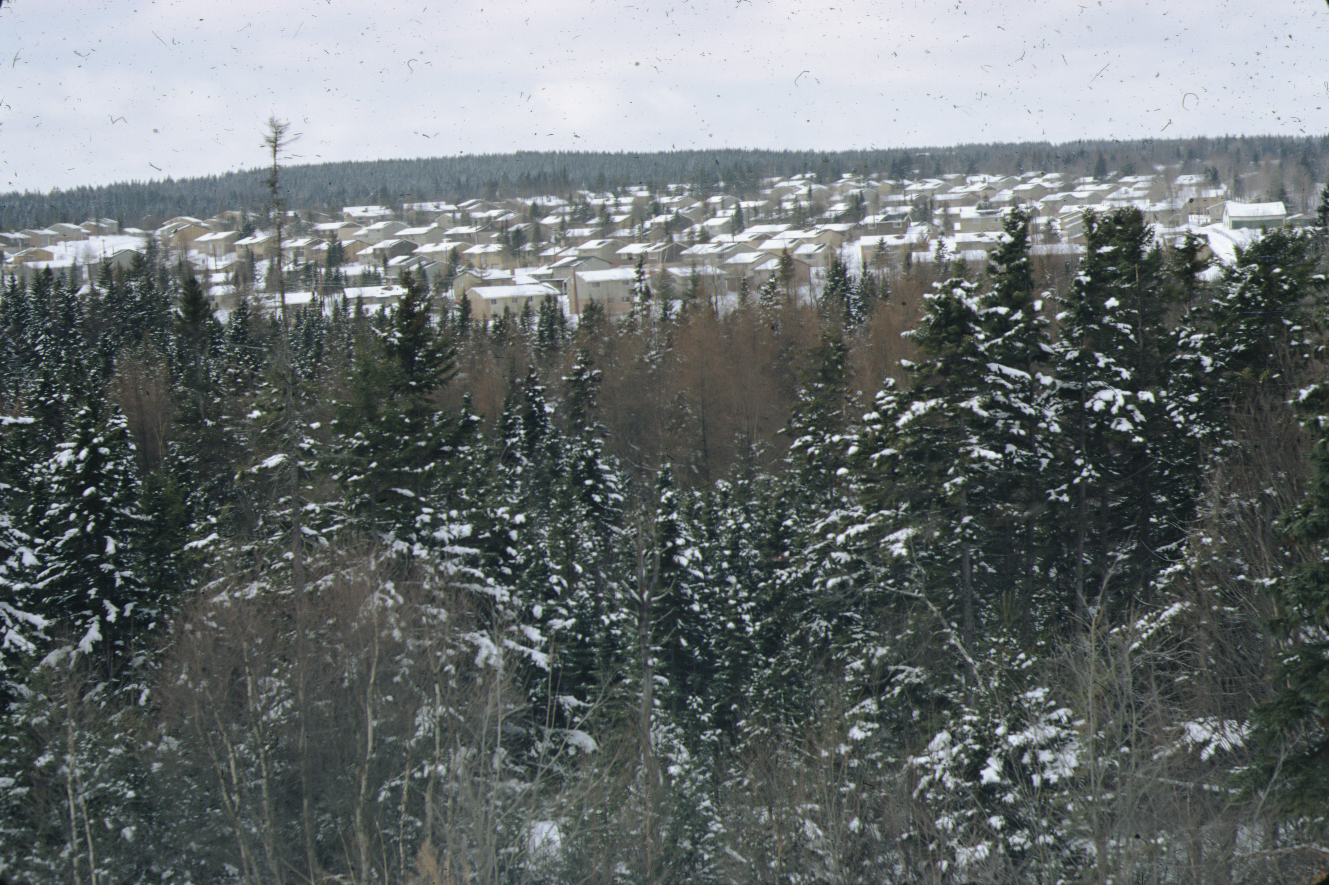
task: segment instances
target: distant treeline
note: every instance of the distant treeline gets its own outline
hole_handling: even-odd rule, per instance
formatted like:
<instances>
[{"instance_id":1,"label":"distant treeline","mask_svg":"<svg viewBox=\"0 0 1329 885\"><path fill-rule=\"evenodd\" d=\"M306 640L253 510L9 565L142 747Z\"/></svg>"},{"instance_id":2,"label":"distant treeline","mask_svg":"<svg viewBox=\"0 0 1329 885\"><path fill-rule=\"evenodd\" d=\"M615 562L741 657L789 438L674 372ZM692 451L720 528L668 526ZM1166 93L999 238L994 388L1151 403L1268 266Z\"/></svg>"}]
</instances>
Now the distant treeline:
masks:
<instances>
[{"instance_id":1,"label":"distant treeline","mask_svg":"<svg viewBox=\"0 0 1329 885\"><path fill-rule=\"evenodd\" d=\"M639 185L685 184L694 190L752 194L762 178L811 172L826 180L851 172L908 178L953 173L1015 173L1038 170L1090 175L1106 171L1147 173L1162 165L1207 173L1230 183L1240 172L1272 161L1294 178L1286 183L1296 191L1321 178L1329 137L1226 136L1163 140L1044 142L961 145L950 147L832 151L688 150L661 152L524 152L291 166L282 173L288 206L335 210L346 205L556 194L562 196L584 187L600 191ZM0 194L0 231L96 217L112 217L127 225L181 215L207 217L226 209L261 211L269 202L261 169L253 168L204 177L129 182L64 190Z\"/></svg>"}]
</instances>

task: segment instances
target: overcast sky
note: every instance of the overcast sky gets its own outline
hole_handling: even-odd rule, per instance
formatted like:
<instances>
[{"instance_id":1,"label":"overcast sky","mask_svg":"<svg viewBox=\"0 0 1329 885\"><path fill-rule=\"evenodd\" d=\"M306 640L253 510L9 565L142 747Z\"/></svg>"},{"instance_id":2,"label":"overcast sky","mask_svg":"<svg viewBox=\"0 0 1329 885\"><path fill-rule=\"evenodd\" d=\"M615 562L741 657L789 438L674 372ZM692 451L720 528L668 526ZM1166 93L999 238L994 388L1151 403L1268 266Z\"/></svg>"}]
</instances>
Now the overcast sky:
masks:
<instances>
[{"instance_id":1,"label":"overcast sky","mask_svg":"<svg viewBox=\"0 0 1329 885\"><path fill-rule=\"evenodd\" d=\"M1171 137L1205 134L1322 134L1329 130L1329 8L1323 0L1006 0L832 0L828 3L761 0L418 0L261 0L3 0L0 22L0 190L26 190L215 173L261 165L263 122L273 113L301 133L293 162L542 150L650 150L708 147L824 149L945 145L961 142Z\"/></svg>"}]
</instances>

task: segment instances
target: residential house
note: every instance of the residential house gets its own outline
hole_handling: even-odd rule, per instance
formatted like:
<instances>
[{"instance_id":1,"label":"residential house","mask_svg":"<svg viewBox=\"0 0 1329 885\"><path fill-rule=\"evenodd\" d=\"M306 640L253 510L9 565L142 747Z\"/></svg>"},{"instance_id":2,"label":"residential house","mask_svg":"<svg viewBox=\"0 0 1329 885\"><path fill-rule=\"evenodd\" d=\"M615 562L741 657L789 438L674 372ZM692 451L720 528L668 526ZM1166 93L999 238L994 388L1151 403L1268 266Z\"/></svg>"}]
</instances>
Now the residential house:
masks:
<instances>
[{"instance_id":1,"label":"residential house","mask_svg":"<svg viewBox=\"0 0 1329 885\"><path fill-rule=\"evenodd\" d=\"M604 270L577 270L570 276L568 292L571 313L579 315L585 304L592 301L600 303L608 316L620 315L630 311L632 304L632 286L635 276L635 269L630 267L618 267Z\"/></svg>"},{"instance_id":2,"label":"residential house","mask_svg":"<svg viewBox=\"0 0 1329 885\"><path fill-rule=\"evenodd\" d=\"M461 256L462 260L468 262L477 268L488 269L502 268L510 270L516 265L515 257L502 245L497 243L485 243L468 247L462 251Z\"/></svg>"},{"instance_id":3,"label":"residential house","mask_svg":"<svg viewBox=\"0 0 1329 885\"><path fill-rule=\"evenodd\" d=\"M743 252L754 252L758 251L753 245L743 242L732 241L696 244L681 251L678 260L682 264L716 267L722 266L728 258Z\"/></svg>"},{"instance_id":4,"label":"residential house","mask_svg":"<svg viewBox=\"0 0 1329 885\"><path fill-rule=\"evenodd\" d=\"M178 217L170 220L159 227L157 231L158 241L163 245L173 250L184 252L194 249L194 244L197 239L213 231L200 220L188 217Z\"/></svg>"},{"instance_id":5,"label":"residential house","mask_svg":"<svg viewBox=\"0 0 1329 885\"><path fill-rule=\"evenodd\" d=\"M959 207L958 211L952 217L955 233L1000 232L1003 228L1007 210L996 208L987 209L975 207Z\"/></svg>"},{"instance_id":6,"label":"residential house","mask_svg":"<svg viewBox=\"0 0 1329 885\"><path fill-rule=\"evenodd\" d=\"M404 217L409 223L417 225L427 221L436 224L446 220L446 227L454 224L459 214L458 206L445 202L415 202L404 204L402 208Z\"/></svg>"},{"instance_id":7,"label":"residential house","mask_svg":"<svg viewBox=\"0 0 1329 885\"><path fill-rule=\"evenodd\" d=\"M335 241L344 241L355 238L355 234L360 230L362 226L350 221L336 221L316 224L310 229L313 235L330 242Z\"/></svg>"},{"instance_id":8,"label":"residential house","mask_svg":"<svg viewBox=\"0 0 1329 885\"><path fill-rule=\"evenodd\" d=\"M1266 230L1270 228L1282 226L1288 215L1285 205L1281 201L1261 203L1240 203L1233 201L1226 201L1223 205L1220 222L1225 229L1233 230L1246 229L1257 229Z\"/></svg>"},{"instance_id":9,"label":"residential house","mask_svg":"<svg viewBox=\"0 0 1329 885\"><path fill-rule=\"evenodd\" d=\"M381 220L365 227L356 234L356 238L373 245L384 240L397 238L398 232L407 228L406 224L393 220Z\"/></svg>"},{"instance_id":10,"label":"residential house","mask_svg":"<svg viewBox=\"0 0 1329 885\"><path fill-rule=\"evenodd\" d=\"M50 225L49 229L55 232L59 236L58 242L82 241L88 239L88 233L82 228L76 225L61 222Z\"/></svg>"},{"instance_id":11,"label":"residential house","mask_svg":"<svg viewBox=\"0 0 1329 885\"><path fill-rule=\"evenodd\" d=\"M404 272L409 272L418 279L431 280L432 276L430 271L434 263L419 255L413 253L389 258L385 268L387 279L400 284Z\"/></svg>"},{"instance_id":12,"label":"residential house","mask_svg":"<svg viewBox=\"0 0 1329 885\"><path fill-rule=\"evenodd\" d=\"M59 240L58 236L53 230L44 229L25 229L18 232L26 239L26 243L29 248L46 248L56 244Z\"/></svg>"},{"instance_id":13,"label":"residential house","mask_svg":"<svg viewBox=\"0 0 1329 885\"><path fill-rule=\"evenodd\" d=\"M194 242L194 248L207 257L215 261L220 261L228 255L234 254L236 250L235 244L240 238L239 232L233 231L217 231L200 236Z\"/></svg>"},{"instance_id":14,"label":"residential house","mask_svg":"<svg viewBox=\"0 0 1329 885\"><path fill-rule=\"evenodd\" d=\"M634 266L640 257L646 267L656 269L680 261L684 249L681 243L663 242L651 243L630 243L615 252L615 263L625 266Z\"/></svg>"},{"instance_id":15,"label":"residential house","mask_svg":"<svg viewBox=\"0 0 1329 885\"><path fill-rule=\"evenodd\" d=\"M619 261L617 253L625 244L620 241L612 239L592 239L584 242L576 246L576 254L580 257L597 257L613 264Z\"/></svg>"},{"instance_id":16,"label":"residential house","mask_svg":"<svg viewBox=\"0 0 1329 885\"><path fill-rule=\"evenodd\" d=\"M594 256L582 257L572 255L563 257L547 266L548 279L559 284L566 292L571 284L571 278L574 273L581 271L604 270L611 269L616 265Z\"/></svg>"},{"instance_id":17,"label":"residential house","mask_svg":"<svg viewBox=\"0 0 1329 885\"><path fill-rule=\"evenodd\" d=\"M557 297L559 293L555 287L546 283L532 282L523 284L483 286L475 286L467 289L464 296L470 301L472 316L481 319L491 319L501 315L506 311L516 315L529 305L533 311L543 299L550 296Z\"/></svg>"},{"instance_id":18,"label":"residential house","mask_svg":"<svg viewBox=\"0 0 1329 885\"><path fill-rule=\"evenodd\" d=\"M276 254L276 237L272 234L257 232L252 235L235 241L235 252L241 256L251 251L256 259L263 260L274 258Z\"/></svg>"},{"instance_id":19,"label":"residential house","mask_svg":"<svg viewBox=\"0 0 1329 885\"><path fill-rule=\"evenodd\" d=\"M324 241L316 237L298 237L282 243L283 262L287 264L308 263L315 260L314 249L319 246L327 247Z\"/></svg>"},{"instance_id":20,"label":"residential house","mask_svg":"<svg viewBox=\"0 0 1329 885\"><path fill-rule=\"evenodd\" d=\"M440 242L446 238L444 228L432 224L427 226L403 228L396 232L396 238L415 243L417 246Z\"/></svg>"},{"instance_id":21,"label":"residential house","mask_svg":"<svg viewBox=\"0 0 1329 885\"><path fill-rule=\"evenodd\" d=\"M408 241L396 238L390 238L371 244L368 251L374 262L382 264L393 258L412 254L416 249L416 245Z\"/></svg>"},{"instance_id":22,"label":"residential house","mask_svg":"<svg viewBox=\"0 0 1329 885\"><path fill-rule=\"evenodd\" d=\"M120 227L119 223L114 219L104 218L88 219L80 225L90 236L111 235L119 234Z\"/></svg>"},{"instance_id":23,"label":"residential house","mask_svg":"<svg viewBox=\"0 0 1329 885\"><path fill-rule=\"evenodd\" d=\"M865 218L861 226L863 232L869 234L898 234L906 232L910 225L910 213L903 209L888 209Z\"/></svg>"},{"instance_id":24,"label":"residential house","mask_svg":"<svg viewBox=\"0 0 1329 885\"><path fill-rule=\"evenodd\" d=\"M368 226L380 221L392 218L393 212L387 207L376 205L366 206L349 206L341 208L343 217L346 221L354 222L362 226Z\"/></svg>"}]
</instances>

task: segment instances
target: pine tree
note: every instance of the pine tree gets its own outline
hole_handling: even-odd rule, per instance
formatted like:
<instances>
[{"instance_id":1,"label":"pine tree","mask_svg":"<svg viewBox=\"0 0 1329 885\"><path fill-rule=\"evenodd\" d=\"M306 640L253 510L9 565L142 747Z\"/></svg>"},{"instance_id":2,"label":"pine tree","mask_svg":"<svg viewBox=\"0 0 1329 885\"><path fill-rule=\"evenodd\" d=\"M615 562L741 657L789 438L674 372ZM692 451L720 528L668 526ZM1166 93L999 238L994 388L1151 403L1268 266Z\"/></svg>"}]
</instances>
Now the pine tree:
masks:
<instances>
[{"instance_id":1,"label":"pine tree","mask_svg":"<svg viewBox=\"0 0 1329 885\"><path fill-rule=\"evenodd\" d=\"M23 530L24 516L21 506L21 489L16 486L26 478L27 470L22 451L12 431L31 421L2 417L0 423L0 490L0 695L5 694L10 680L20 676L19 666L26 656L35 651L46 622L33 609L29 579L35 541Z\"/></svg>"},{"instance_id":2,"label":"pine tree","mask_svg":"<svg viewBox=\"0 0 1329 885\"><path fill-rule=\"evenodd\" d=\"M37 465L32 478L28 522L37 541L30 581L36 610L52 623L51 633L97 661L103 671L114 674L159 624L164 600L150 596L140 566L145 519L138 505L136 476L124 418L108 406L96 403L81 407L72 420L71 433L46 463Z\"/></svg>"},{"instance_id":3,"label":"pine tree","mask_svg":"<svg viewBox=\"0 0 1329 885\"><path fill-rule=\"evenodd\" d=\"M982 348L981 303L974 283L952 278L924 296L927 311L912 335L927 359L909 367L914 383L902 392L888 385L877 398L875 411L856 447L865 508L873 523L872 537L894 539L883 547L912 575L913 592L937 598L935 604L958 624L958 633L965 647L971 647L980 624L991 617L984 608L994 601L988 589L997 570L987 556L995 551L978 520L979 508L986 506L979 491L990 460L997 456L984 444L983 432L987 419L982 400L988 362Z\"/></svg>"},{"instance_id":4,"label":"pine tree","mask_svg":"<svg viewBox=\"0 0 1329 885\"><path fill-rule=\"evenodd\" d=\"M1049 377L1044 370L1052 354L1042 302L1037 296L1029 254L1030 215L1018 208L1007 215L1000 244L992 254L987 271L989 288L980 301L980 322L983 331L982 352L987 361L982 383L983 445L994 456L987 460L982 497L974 501L982 508L996 547L1006 551L1005 557L993 556L999 574L1007 577L999 591L1018 601L1026 616L1019 621L1023 640L1028 641L1035 624L1038 552L1036 521L1047 497L1040 473L1052 459L1053 437L1057 421Z\"/></svg>"},{"instance_id":5,"label":"pine tree","mask_svg":"<svg viewBox=\"0 0 1329 885\"><path fill-rule=\"evenodd\" d=\"M834 254L831 259L820 301L822 316L845 328L854 328L862 322L862 310L852 303L854 294L855 282L848 270L848 266L839 254Z\"/></svg>"},{"instance_id":6,"label":"pine tree","mask_svg":"<svg viewBox=\"0 0 1329 885\"><path fill-rule=\"evenodd\" d=\"M1270 753L1259 769L1285 814L1321 819L1329 798L1329 606L1329 388L1321 382L1299 392L1294 403L1315 443L1310 455L1311 476L1306 500L1283 520L1280 534L1294 547L1301 563L1271 586L1276 614L1270 625L1280 646L1271 699L1255 709L1258 735Z\"/></svg>"},{"instance_id":7,"label":"pine tree","mask_svg":"<svg viewBox=\"0 0 1329 885\"><path fill-rule=\"evenodd\" d=\"M408 272L403 275L404 292L389 319L390 326L380 337L366 331L360 347L350 401L344 404L338 423L345 444L339 473L351 499L352 507L379 533L410 546L427 542L429 520L422 520L422 508L433 509L444 502L434 498L462 480L455 473L462 465L448 462L449 453L464 432L465 422L436 406L434 395L451 380L454 369L454 351L450 340L432 325L427 286Z\"/></svg>"},{"instance_id":8,"label":"pine tree","mask_svg":"<svg viewBox=\"0 0 1329 885\"><path fill-rule=\"evenodd\" d=\"M1121 209L1101 217L1086 214L1087 255L1058 318L1061 327L1053 368L1061 403L1057 462L1049 517L1064 533L1054 545L1066 553L1059 565L1070 594L1065 603L1082 623L1097 599L1118 606L1141 600L1159 571L1178 554L1193 475L1174 450L1186 433L1166 406L1166 384L1172 338L1163 323L1169 305L1162 256L1139 209Z\"/></svg>"}]
</instances>

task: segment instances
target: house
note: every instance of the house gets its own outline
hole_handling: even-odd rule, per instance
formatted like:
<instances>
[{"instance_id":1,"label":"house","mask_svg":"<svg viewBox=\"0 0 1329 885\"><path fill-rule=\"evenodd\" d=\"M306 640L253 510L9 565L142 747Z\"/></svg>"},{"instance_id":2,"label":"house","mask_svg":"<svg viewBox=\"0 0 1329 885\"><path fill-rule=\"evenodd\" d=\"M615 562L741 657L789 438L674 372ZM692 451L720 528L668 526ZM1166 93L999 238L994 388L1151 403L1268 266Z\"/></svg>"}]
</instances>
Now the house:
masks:
<instances>
[{"instance_id":1,"label":"house","mask_svg":"<svg viewBox=\"0 0 1329 885\"><path fill-rule=\"evenodd\" d=\"M283 260L288 264L301 263L308 263L315 260L314 249L319 246L327 247L323 240L315 237L302 237L283 242L282 247Z\"/></svg>"},{"instance_id":2,"label":"house","mask_svg":"<svg viewBox=\"0 0 1329 885\"><path fill-rule=\"evenodd\" d=\"M611 263L616 263L620 260L616 254L625 244L620 241L612 239L591 239L576 246L576 255L580 257L597 257Z\"/></svg>"},{"instance_id":3,"label":"house","mask_svg":"<svg viewBox=\"0 0 1329 885\"><path fill-rule=\"evenodd\" d=\"M387 279L400 284L403 273L409 271L418 279L432 279L429 270L434 263L423 257L413 253L389 258L385 268Z\"/></svg>"},{"instance_id":4,"label":"house","mask_svg":"<svg viewBox=\"0 0 1329 885\"><path fill-rule=\"evenodd\" d=\"M159 242L171 249L184 252L194 248L195 241L200 237L212 232L201 220L187 217L177 217L167 222L157 229L157 235Z\"/></svg>"},{"instance_id":5,"label":"house","mask_svg":"<svg viewBox=\"0 0 1329 885\"><path fill-rule=\"evenodd\" d=\"M471 305L472 316L479 319L490 319L501 315L506 311L515 314L520 313L527 305L534 309L545 297L558 297L558 290L546 283L533 282L522 284L487 286L476 286L468 289L465 296Z\"/></svg>"},{"instance_id":6,"label":"house","mask_svg":"<svg viewBox=\"0 0 1329 885\"><path fill-rule=\"evenodd\" d=\"M762 251L738 253L730 257L720 267L725 275L727 288L732 292L738 292L746 280L747 290L753 295L772 278L779 278L781 257ZM791 284L796 288L809 285L811 280L811 267L797 258L793 259L794 276Z\"/></svg>"},{"instance_id":7,"label":"house","mask_svg":"<svg viewBox=\"0 0 1329 885\"><path fill-rule=\"evenodd\" d=\"M38 262L48 262L54 260L54 254L50 248L44 247L30 247L11 254L9 258L9 265L20 265Z\"/></svg>"},{"instance_id":8,"label":"house","mask_svg":"<svg viewBox=\"0 0 1329 885\"><path fill-rule=\"evenodd\" d=\"M257 232L255 234L235 241L235 253L242 255L248 252L252 252L255 258L261 260L274 258L276 254L276 235Z\"/></svg>"},{"instance_id":9,"label":"house","mask_svg":"<svg viewBox=\"0 0 1329 885\"><path fill-rule=\"evenodd\" d=\"M396 238L390 238L371 244L369 248L369 252L375 262L384 263L394 258L411 254L416 250L415 244L408 241Z\"/></svg>"},{"instance_id":10,"label":"house","mask_svg":"<svg viewBox=\"0 0 1329 885\"><path fill-rule=\"evenodd\" d=\"M1283 202L1251 203L1240 203L1233 201L1227 201L1222 204L1221 223L1224 228L1229 230L1252 229L1266 230L1270 228L1282 226L1288 214ZM1211 219L1214 213L1211 209Z\"/></svg>"},{"instance_id":11,"label":"house","mask_svg":"<svg viewBox=\"0 0 1329 885\"><path fill-rule=\"evenodd\" d=\"M457 206L444 202L415 202L404 204L402 208L403 214L410 223L417 224L427 220L435 223L446 220L450 226L456 219L459 213Z\"/></svg>"},{"instance_id":12,"label":"house","mask_svg":"<svg viewBox=\"0 0 1329 885\"><path fill-rule=\"evenodd\" d=\"M28 248L45 248L54 245L58 242L58 236L54 231L47 229L26 229L19 231L20 235L25 238Z\"/></svg>"},{"instance_id":13,"label":"house","mask_svg":"<svg viewBox=\"0 0 1329 885\"><path fill-rule=\"evenodd\" d=\"M728 216L718 216L707 219L701 222L701 228L708 236L729 235L734 233L734 225L732 215Z\"/></svg>"},{"instance_id":14,"label":"house","mask_svg":"<svg viewBox=\"0 0 1329 885\"><path fill-rule=\"evenodd\" d=\"M477 286L500 285L514 285L514 275L510 272L497 269L491 270L471 267L460 271L453 280L452 287L452 295L455 303L460 303L470 289Z\"/></svg>"},{"instance_id":15,"label":"house","mask_svg":"<svg viewBox=\"0 0 1329 885\"><path fill-rule=\"evenodd\" d=\"M103 259L103 263L108 265L116 269L123 269L127 270L131 268L136 260L141 259L143 255L142 251L131 248L121 248L113 252Z\"/></svg>"},{"instance_id":16,"label":"house","mask_svg":"<svg viewBox=\"0 0 1329 885\"><path fill-rule=\"evenodd\" d=\"M88 233L82 228L76 225L65 223L56 223L49 226L49 229L55 232L59 238L57 242L61 242L80 241L88 239Z\"/></svg>"},{"instance_id":17,"label":"house","mask_svg":"<svg viewBox=\"0 0 1329 885\"><path fill-rule=\"evenodd\" d=\"M486 243L468 247L461 252L462 260L470 263L474 266L482 269L505 268L510 269L515 266L515 259L502 244L495 243Z\"/></svg>"},{"instance_id":18,"label":"house","mask_svg":"<svg viewBox=\"0 0 1329 885\"><path fill-rule=\"evenodd\" d=\"M460 256L465 249L470 248L471 244L458 241L444 240L438 242L421 245L414 252L432 261L445 263L449 261L454 249L456 252L458 265L464 263Z\"/></svg>"},{"instance_id":19,"label":"house","mask_svg":"<svg viewBox=\"0 0 1329 885\"><path fill-rule=\"evenodd\" d=\"M348 221L335 221L312 225L311 231L313 235L329 242L336 240L345 241L354 238L355 233L361 229L361 225Z\"/></svg>"},{"instance_id":20,"label":"house","mask_svg":"<svg viewBox=\"0 0 1329 885\"><path fill-rule=\"evenodd\" d=\"M862 266L882 270L889 264L902 265L913 253L926 252L932 247L927 228L918 227L901 234L893 234L865 236L856 241L852 248L858 248Z\"/></svg>"},{"instance_id":21,"label":"house","mask_svg":"<svg viewBox=\"0 0 1329 885\"><path fill-rule=\"evenodd\" d=\"M90 236L105 235L114 235L119 233L120 229L120 224L114 219L104 218L88 219L80 225Z\"/></svg>"},{"instance_id":22,"label":"house","mask_svg":"<svg viewBox=\"0 0 1329 885\"><path fill-rule=\"evenodd\" d=\"M592 256L580 257L573 255L564 257L552 263L546 268L549 280L560 284L566 291L570 285L570 281L573 274L579 271L604 270L611 269L614 265L597 257Z\"/></svg>"},{"instance_id":23,"label":"house","mask_svg":"<svg viewBox=\"0 0 1329 885\"><path fill-rule=\"evenodd\" d=\"M383 220L371 224L365 227L356 234L356 238L372 245L388 239L396 238L399 231L406 229L407 225L401 222L392 220Z\"/></svg>"},{"instance_id":24,"label":"house","mask_svg":"<svg viewBox=\"0 0 1329 885\"><path fill-rule=\"evenodd\" d=\"M679 258L680 262L718 268L722 266L726 260L737 254L758 251L755 247L747 243L730 241L696 244L682 251Z\"/></svg>"},{"instance_id":25,"label":"house","mask_svg":"<svg viewBox=\"0 0 1329 885\"><path fill-rule=\"evenodd\" d=\"M684 250L682 244L662 241L653 243L631 243L618 250L615 254L615 263L633 267L640 257L646 267L656 269L680 261Z\"/></svg>"},{"instance_id":26,"label":"house","mask_svg":"<svg viewBox=\"0 0 1329 885\"><path fill-rule=\"evenodd\" d=\"M910 213L903 209L887 209L883 211L865 218L861 226L864 233L877 234L897 234L904 233L910 226Z\"/></svg>"},{"instance_id":27,"label":"house","mask_svg":"<svg viewBox=\"0 0 1329 885\"><path fill-rule=\"evenodd\" d=\"M357 223L362 226L371 225L379 221L390 219L394 213L386 207L377 205L367 206L349 206L341 208L343 217L346 221Z\"/></svg>"},{"instance_id":28,"label":"house","mask_svg":"<svg viewBox=\"0 0 1329 885\"><path fill-rule=\"evenodd\" d=\"M194 241L194 248L207 257L216 261L236 252L236 243L240 238L240 234L235 231L219 231L206 234L199 237Z\"/></svg>"},{"instance_id":29,"label":"house","mask_svg":"<svg viewBox=\"0 0 1329 885\"><path fill-rule=\"evenodd\" d=\"M482 231L479 227L467 225L448 228L444 231L444 239L475 245L488 242L492 239L492 233Z\"/></svg>"},{"instance_id":30,"label":"house","mask_svg":"<svg viewBox=\"0 0 1329 885\"><path fill-rule=\"evenodd\" d=\"M995 208L990 209L974 207L959 207L956 213L951 216L955 224L954 231L958 233L997 232L1002 231L1007 210Z\"/></svg>"},{"instance_id":31,"label":"house","mask_svg":"<svg viewBox=\"0 0 1329 885\"><path fill-rule=\"evenodd\" d=\"M632 304L632 287L635 276L635 269L630 267L620 267L603 270L577 270L570 276L568 292L571 313L579 315L585 304L593 301L600 303L608 316L620 315L630 311Z\"/></svg>"}]
</instances>

